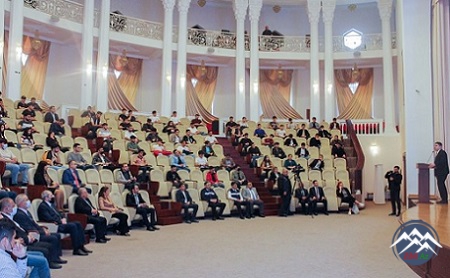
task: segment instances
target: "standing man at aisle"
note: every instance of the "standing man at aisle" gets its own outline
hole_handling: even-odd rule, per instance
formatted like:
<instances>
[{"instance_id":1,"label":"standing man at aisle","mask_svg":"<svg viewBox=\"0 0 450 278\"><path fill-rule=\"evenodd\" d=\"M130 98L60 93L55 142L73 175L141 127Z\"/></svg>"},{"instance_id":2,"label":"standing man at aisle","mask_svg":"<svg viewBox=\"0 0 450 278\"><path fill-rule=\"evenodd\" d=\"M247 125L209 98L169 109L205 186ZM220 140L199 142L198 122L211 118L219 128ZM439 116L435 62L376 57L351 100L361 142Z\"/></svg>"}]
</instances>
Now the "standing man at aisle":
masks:
<instances>
[{"instance_id":1,"label":"standing man at aisle","mask_svg":"<svg viewBox=\"0 0 450 278\"><path fill-rule=\"evenodd\" d=\"M434 163L430 163L429 167L434 169L434 173L436 178L440 196L442 200L437 204L448 204L448 192L445 183L447 177L449 173L448 159L447 154L442 148L442 143L438 141L434 143L435 158Z\"/></svg>"},{"instance_id":2,"label":"standing man at aisle","mask_svg":"<svg viewBox=\"0 0 450 278\"><path fill-rule=\"evenodd\" d=\"M291 198L292 186L291 182L289 178L289 172L287 169L283 169L282 173L283 174L279 176L278 181L278 188L279 192L282 202L280 209L279 216L286 217L288 217Z\"/></svg>"},{"instance_id":3,"label":"standing man at aisle","mask_svg":"<svg viewBox=\"0 0 450 278\"><path fill-rule=\"evenodd\" d=\"M393 215L399 216L401 212L400 191L402 179L402 176L399 171L400 170L399 166L395 166L393 170L394 171L388 171L385 176L386 179L388 179L392 209L392 213L389 214L389 216L395 216Z\"/></svg>"}]
</instances>

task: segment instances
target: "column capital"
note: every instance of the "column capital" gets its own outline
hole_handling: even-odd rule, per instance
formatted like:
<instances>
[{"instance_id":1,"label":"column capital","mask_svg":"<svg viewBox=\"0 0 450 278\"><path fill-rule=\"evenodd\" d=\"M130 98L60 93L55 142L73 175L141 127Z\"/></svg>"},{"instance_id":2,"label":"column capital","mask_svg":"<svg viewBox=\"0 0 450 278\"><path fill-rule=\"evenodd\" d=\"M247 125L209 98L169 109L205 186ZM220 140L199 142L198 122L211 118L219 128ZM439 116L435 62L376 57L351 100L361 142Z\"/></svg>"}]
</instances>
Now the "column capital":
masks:
<instances>
[{"instance_id":1,"label":"column capital","mask_svg":"<svg viewBox=\"0 0 450 278\"><path fill-rule=\"evenodd\" d=\"M321 6L321 1L313 0L308 0L307 3L307 8L309 21L311 24L314 23L318 23L319 21Z\"/></svg>"},{"instance_id":2,"label":"column capital","mask_svg":"<svg viewBox=\"0 0 450 278\"><path fill-rule=\"evenodd\" d=\"M322 6L323 22L326 23L332 23L334 18L334 14L336 5L336 0L322 0Z\"/></svg>"},{"instance_id":3,"label":"column capital","mask_svg":"<svg viewBox=\"0 0 450 278\"><path fill-rule=\"evenodd\" d=\"M178 9L179 13L184 13L186 14L188 12L190 5L191 0L178 0Z\"/></svg>"},{"instance_id":4,"label":"column capital","mask_svg":"<svg viewBox=\"0 0 450 278\"><path fill-rule=\"evenodd\" d=\"M380 17L382 21L385 20L390 20L392 11L392 6L393 4L392 0L378 0L377 3Z\"/></svg>"},{"instance_id":5,"label":"column capital","mask_svg":"<svg viewBox=\"0 0 450 278\"><path fill-rule=\"evenodd\" d=\"M249 17L250 21L259 21L259 19L262 7L262 0L249 0Z\"/></svg>"},{"instance_id":6,"label":"column capital","mask_svg":"<svg viewBox=\"0 0 450 278\"><path fill-rule=\"evenodd\" d=\"M233 3L233 7L234 13L236 20L245 20L245 19L247 12L248 4L248 0L234 0Z\"/></svg>"},{"instance_id":7,"label":"column capital","mask_svg":"<svg viewBox=\"0 0 450 278\"><path fill-rule=\"evenodd\" d=\"M173 11L176 1L177 0L161 0L164 8L165 12L169 12Z\"/></svg>"}]
</instances>

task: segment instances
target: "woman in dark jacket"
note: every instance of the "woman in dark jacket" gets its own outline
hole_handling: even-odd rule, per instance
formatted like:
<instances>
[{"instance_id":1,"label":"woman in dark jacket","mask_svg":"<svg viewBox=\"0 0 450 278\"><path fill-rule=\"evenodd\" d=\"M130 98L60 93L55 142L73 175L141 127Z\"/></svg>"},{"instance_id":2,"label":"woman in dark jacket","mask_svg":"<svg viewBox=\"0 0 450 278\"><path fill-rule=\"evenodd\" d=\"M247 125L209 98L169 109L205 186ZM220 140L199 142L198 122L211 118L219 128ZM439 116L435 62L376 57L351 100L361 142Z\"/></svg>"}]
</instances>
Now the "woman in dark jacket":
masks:
<instances>
[{"instance_id":1,"label":"woman in dark jacket","mask_svg":"<svg viewBox=\"0 0 450 278\"><path fill-rule=\"evenodd\" d=\"M352 196L350 190L343 186L342 180L337 183L336 193L337 197L341 198L341 202L345 202L349 204L349 209L348 214L351 215L353 206L355 204L359 205L359 202Z\"/></svg>"},{"instance_id":2,"label":"woman in dark jacket","mask_svg":"<svg viewBox=\"0 0 450 278\"><path fill-rule=\"evenodd\" d=\"M48 174L47 169L48 171L49 165L46 161L40 161L37 167L34 177L34 184L37 185L43 185L55 195L55 204L56 208L60 211L63 211L64 200L65 196L64 197L64 192L60 187L59 183L57 181L53 181Z\"/></svg>"}]
</instances>

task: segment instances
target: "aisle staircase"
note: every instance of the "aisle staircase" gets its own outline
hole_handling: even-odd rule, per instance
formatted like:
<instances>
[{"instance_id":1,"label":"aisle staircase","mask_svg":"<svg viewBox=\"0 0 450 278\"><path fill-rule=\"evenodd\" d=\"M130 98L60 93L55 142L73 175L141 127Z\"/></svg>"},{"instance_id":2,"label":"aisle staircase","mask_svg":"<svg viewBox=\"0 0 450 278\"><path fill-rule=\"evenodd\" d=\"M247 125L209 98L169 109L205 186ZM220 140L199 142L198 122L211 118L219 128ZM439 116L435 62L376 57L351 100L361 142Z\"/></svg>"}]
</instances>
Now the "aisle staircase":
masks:
<instances>
[{"instance_id":1,"label":"aisle staircase","mask_svg":"<svg viewBox=\"0 0 450 278\"><path fill-rule=\"evenodd\" d=\"M245 161L245 157L242 157L235 147L231 143L227 138L218 138L219 143L221 144L223 148L224 154L229 154L233 159L236 164L240 166L246 177L249 182L252 182L253 185L257 190L261 200L264 202L265 210L265 215L268 216L278 215L279 204L281 203L279 196L273 196L270 192L265 186L264 182L260 181L259 177L256 175L254 169L249 167L251 166Z\"/></svg>"}]
</instances>

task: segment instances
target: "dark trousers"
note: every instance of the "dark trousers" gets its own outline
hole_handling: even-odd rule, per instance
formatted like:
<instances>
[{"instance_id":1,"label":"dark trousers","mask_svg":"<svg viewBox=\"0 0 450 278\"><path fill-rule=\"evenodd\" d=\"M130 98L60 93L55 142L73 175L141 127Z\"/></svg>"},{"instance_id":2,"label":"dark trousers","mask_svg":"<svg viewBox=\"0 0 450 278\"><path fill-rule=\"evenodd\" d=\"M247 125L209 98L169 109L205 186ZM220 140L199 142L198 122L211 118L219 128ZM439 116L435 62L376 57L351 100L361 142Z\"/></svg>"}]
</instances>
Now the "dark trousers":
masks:
<instances>
[{"instance_id":1,"label":"dark trousers","mask_svg":"<svg viewBox=\"0 0 450 278\"><path fill-rule=\"evenodd\" d=\"M316 213L317 211L317 203L323 203L324 207L324 213L328 212L327 205L327 200L325 199L323 200L319 200L321 201L316 200L312 200L310 201L311 207L311 208L310 212L312 213Z\"/></svg>"},{"instance_id":2,"label":"dark trousers","mask_svg":"<svg viewBox=\"0 0 450 278\"><path fill-rule=\"evenodd\" d=\"M212 213L213 219L217 219L217 218L222 216L224 209L226 205L225 203L219 202L215 203L209 202L208 206L211 207L212 211ZM217 207L219 207L219 212L217 212Z\"/></svg>"},{"instance_id":3,"label":"dark trousers","mask_svg":"<svg viewBox=\"0 0 450 278\"><path fill-rule=\"evenodd\" d=\"M39 241L40 242L36 242L27 246L27 249L30 251L38 251L43 253L48 262L53 262L57 260L59 256L58 256L56 252L51 252L52 245L51 244L47 242L43 242Z\"/></svg>"},{"instance_id":4,"label":"dark trousers","mask_svg":"<svg viewBox=\"0 0 450 278\"><path fill-rule=\"evenodd\" d=\"M307 215L311 213L311 205L309 200L307 199L299 199L299 202L301 205L302 210L303 214ZM308 205L308 207L305 206Z\"/></svg>"},{"instance_id":5,"label":"dark trousers","mask_svg":"<svg viewBox=\"0 0 450 278\"><path fill-rule=\"evenodd\" d=\"M240 217L242 216L247 216L249 217L251 215L250 210L251 205L250 204L248 201L241 201L243 202L234 201L234 205L236 206L237 210L238 213ZM246 206L245 207L245 215L244 214L242 210L242 205Z\"/></svg>"},{"instance_id":6,"label":"dark trousers","mask_svg":"<svg viewBox=\"0 0 450 278\"><path fill-rule=\"evenodd\" d=\"M254 215L254 205L258 206L259 214L260 215L264 215L264 202L260 200L251 200L250 202L249 200L249 205L250 215Z\"/></svg>"},{"instance_id":7,"label":"dark trousers","mask_svg":"<svg viewBox=\"0 0 450 278\"><path fill-rule=\"evenodd\" d=\"M50 244L52 248L51 248L50 252L55 253L57 257L62 256L62 252L60 242L60 235L58 234L52 234L48 235L40 235L40 241L42 242L46 242Z\"/></svg>"},{"instance_id":8,"label":"dark trousers","mask_svg":"<svg viewBox=\"0 0 450 278\"><path fill-rule=\"evenodd\" d=\"M68 233L70 234L73 247L74 250L77 250L81 248L85 243L84 230L79 222L71 222L66 224L62 224L58 226L58 232L61 233Z\"/></svg>"},{"instance_id":9,"label":"dark trousers","mask_svg":"<svg viewBox=\"0 0 450 278\"><path fill-rule=\"evenodd\" d=\"M144 225L148 228L149 227L156 225L155 215L155 211L153 208L145 207L140 207L136 209L136 213L142 216ZM149 223L148 217L149 213L151 219Z\"/></svg>"},{"instance_id":10,"label":"dark trousers","mask_svg":"<svg viewBox=\"0 0 450 278\"><path fill-rule=\"evenodd\" d=\"M392 213L396 214L400 214L401 213L401 209L400 192L400 188L391 188L390 191L390 197L392 209ZM350 206L350 203L349 204Z\"/></svg>"},{"instance_id":11,"label":"dark trousers","mask_svg":"<svg viewBox=\"0 0 450 278\"><path fill-rule=\"evenodd\" d=\"M445 181L447 177L447 175L445 175L440 176L436 176L437 184L439 191L440 196L442 200L442 202L447 203L448 201L448 192L445 183Z\"/></svg>"},{"instance_id":12,"label":"dark trousers","mask_svg":"<svg viewBox=\"0 0 450 278\"><path fill-rule=\"evenodd\" d=\"M124 234L129 232L129 229L127 221L128 219L128 215L124 213L119 213L121 212L112 214L112 217L119 219L120 222L119 223L115 228L119 233Z\"/></svg>"},{"instance_id":13,"label":"dark trousers","mask_svg":"<svg viewBox=\"0 0 450 278\"><path fill-rule=\"evenodd\" d=\"M198 205L196 204L182 204L182 208L184 209L184 221L193 220L197 217L196 216L198 209ZM189 209L193 209L193 210L192 214L189 213Z\"/></svg>"},{"instance_id":14,"label":"dark trousers","mask_svg":"<svg viewBox=\"0 0 450 278\"><path fill-rule=\"evenodd\" d=\"M280 211L280 215L288 215L289 213L289 208L291 199L291 195L289 194L285 194L287 195L281 195L282 205L281 203Z\"/></svg>"},{"instance_id":15,"label":"dark trousers","mask_svg":"<svg viewBox=\"0 0 450 278\"><path fill-rule=\"evenodd\" d=\"M96 216L88 216L87 221L89 223L94 225L95 232L96 236L96 240L97 240L105 238L107 225L106 219L104 217Z\"/></svg>"}]
</instances>

